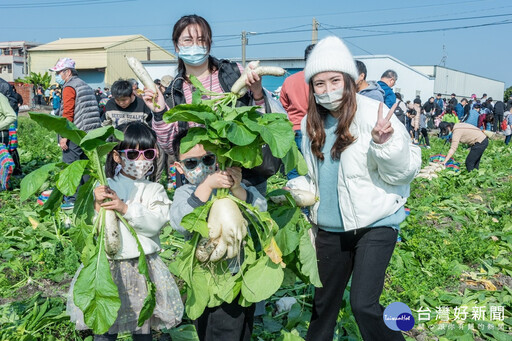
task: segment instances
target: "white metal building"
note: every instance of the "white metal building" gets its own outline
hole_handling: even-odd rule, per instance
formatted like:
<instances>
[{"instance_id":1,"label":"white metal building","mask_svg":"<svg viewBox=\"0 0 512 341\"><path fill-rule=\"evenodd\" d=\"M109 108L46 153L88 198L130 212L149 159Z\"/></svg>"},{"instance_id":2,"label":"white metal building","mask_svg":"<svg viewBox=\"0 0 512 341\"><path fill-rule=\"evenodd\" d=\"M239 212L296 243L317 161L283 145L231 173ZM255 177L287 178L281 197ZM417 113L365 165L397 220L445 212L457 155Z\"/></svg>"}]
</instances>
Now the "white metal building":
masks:
<instances>
[{"instance_id":1,"label":"white metal building","mask_svg":"<svg viewBox=\"0 0 512 341\"><path fill-rule=\"evenodd\" d=\"M389 55L365 55L353 57L363 62L367 69L367 80L378 81L386 70L391 69L398 73L398 79L393 90L402 94L404 101L411 100L419 96L423 102L438 93L449 99L454 92L459 100L463 97L469 98L474 92L479 99L482 94L486 93L495 100L502 100L505 87L504 82L499 81L439 66L411 66ZM282 77L275 77L267 76L263 77L263 86L272 92L280 87L286 77L303 69L305 65L303 58L260 58L260 65L281 66L288 72ZM175 75L177 64L176 60L162 61L153 61L142 61L152 78L159 78L166 74ZM234 58L230 60L241 63L239 59Z\"/></svg>"},{"instance_id":2,"label":"white metal building","mask_svg":"<svg viewBox=\"0 0 512 341\"><path fill-rule=\"evenodd\" d=\"M376 81L380 80L381 76L386 70L391 69L397 73L398 78L393 90L402 94L403 101L412 100L418 96L420 96L422 102L426 101L434 92L435 79L417 70L405 63L389 55L379 55L367 56L356 56L353 58L363 62L367 69L368 74L366 79Z\"/></svg>"},{"instance_id":3,"label":"white metal building","mask_svg":"<svg viewBox=\"0 0 512 341\"><path fill-rule=\"evenodd\" d=\"M495 100L503 100L503 98L505 87L505 83L503 82L448 68L441 66L411 66L415 69L435 79L433 92L436 94L441 93L443 97L449 98L452 93L456 94L459 100L465 97L469 99L472 94L476 94L477 98L481 98L484 92Z\"/></svg>"}]
</instances>

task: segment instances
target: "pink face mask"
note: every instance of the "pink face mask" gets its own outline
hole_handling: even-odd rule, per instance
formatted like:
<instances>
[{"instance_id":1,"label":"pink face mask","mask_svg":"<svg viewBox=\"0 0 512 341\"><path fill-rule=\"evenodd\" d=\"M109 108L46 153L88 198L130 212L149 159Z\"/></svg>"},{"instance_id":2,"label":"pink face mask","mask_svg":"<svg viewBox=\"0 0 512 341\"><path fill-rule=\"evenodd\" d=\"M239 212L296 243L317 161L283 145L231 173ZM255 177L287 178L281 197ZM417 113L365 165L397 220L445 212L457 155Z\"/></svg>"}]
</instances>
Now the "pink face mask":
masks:
<instances>
[{"instance_id":1,"label":"pink face mask","mask_svg":"<svg viewBox=\"0 0 512 341\"><path fill-rule=\"evenodd\" d=\"M123 159L124 166L122 166L122 169L125 174L130 176L136 179L141 179L145 177L153 166L153 160L128 160L125 156L121 156L122 161Z\"/></svg>"}]
</instances>

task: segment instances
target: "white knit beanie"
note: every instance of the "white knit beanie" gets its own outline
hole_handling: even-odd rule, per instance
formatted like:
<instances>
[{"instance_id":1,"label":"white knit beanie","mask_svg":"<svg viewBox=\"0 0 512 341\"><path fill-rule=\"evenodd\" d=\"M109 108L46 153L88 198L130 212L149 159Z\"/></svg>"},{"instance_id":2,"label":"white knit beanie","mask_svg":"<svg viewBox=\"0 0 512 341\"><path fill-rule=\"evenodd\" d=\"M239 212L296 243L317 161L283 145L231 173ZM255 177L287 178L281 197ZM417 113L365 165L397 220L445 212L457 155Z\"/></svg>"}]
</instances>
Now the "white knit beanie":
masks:
<instances>
[{"instance_id":1,"label":"white knit beanie","mask_svg":"<svg viewBox=\"0 0 512 341\"><path fill-rule=\"evenodd\" d=\"M350 76L356 81L358 78L358 72L353 58L350 52L344 43L337 36L330 36L321 40L314 48L308 58L304 70L306 83L308 83L313 76L319 73L327 71L334 71L347 73Z\"/></svg>"}]
</instances>

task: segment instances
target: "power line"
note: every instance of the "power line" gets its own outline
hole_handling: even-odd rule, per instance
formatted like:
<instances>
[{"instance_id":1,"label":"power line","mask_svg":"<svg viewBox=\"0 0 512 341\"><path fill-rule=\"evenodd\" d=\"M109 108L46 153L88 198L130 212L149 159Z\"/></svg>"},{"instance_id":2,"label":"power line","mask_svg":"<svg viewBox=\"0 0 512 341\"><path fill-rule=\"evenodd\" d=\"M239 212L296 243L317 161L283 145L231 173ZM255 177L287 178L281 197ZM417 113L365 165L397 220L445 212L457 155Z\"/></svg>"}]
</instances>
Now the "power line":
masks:
<instances>
[{"instance_id":1,"label":"power line","mask_svg":"<svg viewBox=\"0 0 512 341\"><path fill-rule=\"evenodd\" d=\"M501 25L512 24L512 19L498 22L484 23L480 24L460 26L444 28L438 28L418 30L400 31L391 31L373 34L362 35L344 36L342 37L344 40L349 39L382 36L396 35L401 34L422 33L442 31L447 31L456 30L467 29L490 26L497 26ZM308 39L301 39L299 40L293 40L270 42L254 43L250 45L252 46L272 45L281 44L302 43L311 41ZM118 53L137 52L146 51L146 48L139 48L137 49L128 49L120 51ZM232 44L230 45L219 45L221 46L214 45L211 47L216 48L224 48L239 47L241 44ZM164 49L174 47L169 45L159 46ZM89 54L95 54L94 52ZM359 48L361 47L354 45ZM367 52L371 54L368 50Z\"/></svg>"},{"instance_id":2,"label":"power line","mask_svg":"<svg viewBox=\"0 0 512 341\"><path fill-rule=\"evenodd\" d=\"M392 23L370 24L366 24L351 26L340 26L328 25L333 29L350 29L361 28L391 26L403 25L431 23L451 21L472 20L476 19L495 18L499 17L512 16L512 13L505 14L500 14L481 16L474 16L461 18L459 17L453 18L449 18L433 20L425 20L404 22Z\"/></svg>"},{"instance_id":3,"label":"power line","mask_svg":"<svg viewBox=\"0 0 512 341\"><path fill-rule=\"evenodd\" d=\"M367 50L359 46L354 43L349 41L350 40L344 40L349 44L350 44L363 51L370 55L374 55L374 54ZM320 27L324 27L324 28L325 29L330 32L334 34L335 33L330 30L326 28L324 26L320 23L319 22Z\"/></svg>"},{"instance_id":4,"label":"power line","mask_svg":"<svg viewBox=\"0 0 512 341\"><path fill-rule=\"evenodd\" d=\"M91 0L87 1L83 0L77 0L73 1L62 1L37 3L17 4L6 4L0 5L0 9L21 9L30 8L64 7L68 6L89 5L101 5L111 3L128 2L132 2L137 0L105 0L107 1L99 0Z\"/></svg>"},{"instance_id":5,"label":"power line","mask_svg":"<svg viewBox=\"0 0 512 341\"><path fill-rule=\"evenodd\" d=\"M512 20L505 20L505 21L489 23L470 25L461 26L455 27L442 28L430 29L419 30L405 31L393 31L381 33L371 34L365 35L343 36L342 39L363 38L370 37L383 36L403 34L418 33L434 32L439 31L447 31L473 28L489 26L496 26L500 25L511 24ZM265 45L286 44L291 43L306 42L311 40L309 39L303 39L301 40L285 41L281 41L261 43L254 43L250 46ZM227 45L223 46L215 46L218 48L222 48L235 47L240 45Z\"/></svg>"},{"instance_id":6,"label":"power line","mask_svg":"<svg viewBox=\"0 0 512 341\"><path fill-rule=\"evenodd\" d=\"M387 23L365 24L346 26L336 26L323 23L321 24L324 30L344 30L342 29L351 30L372 31L367 29L373 27L381 27L405 25L420 24L428 23L429 24L440 22L470 20L503 17L512 16L512 12L511 13L503 14L480 16L474 16L459 18L461 17L440 19L416 21ZM264 35L279 34L293 33L310 32L310 29L299 29L297 28L309 26L310 25L301 25L297 26L254 34L254 36ZM238 39L241 34L229 34L225 35L217 35L213 38L225 38ZM171 41L171 37L167 38L147 38L152 41ZM67 42L66 45L78 45L84 42ZM385 31L374 31L372 32L386 33L390 33ZM88 43L95 43L95 41L89 39ZM58 43L54 43L53 46L58 46ZM76 38L79 39L87 39L85 38ZM66 38L70 40L74 38ZM370 36L368 35L363 37Z\"/></svg>"},{"instance_id":7,"label":"power line","mask_svg":"<svg viewBox=\"0 0 512 341\"><path fill-rule=\"evenodd\" d=\"M374 12L393 11L411 9L427 8L432 7L437 9L442 6L458 5L460 4L467 5L473 3L481 3L481 0L475 0L471 1L458 1L449 3L445 2L435 4L431 4L415 6L408 6L392 7L373 9L368 9L351 11L339 12L334 12L322 14L312 13L307 15L285 16L263 18L265 20L278 20L289 19L306 18L326 16L333 16L347 14L367 13ZM224 21L215 21L211 23L242 23L253 22L262 20L262 18L256 19L246 19L242 21L238 20Z\"/></svg>"}]
</instances>

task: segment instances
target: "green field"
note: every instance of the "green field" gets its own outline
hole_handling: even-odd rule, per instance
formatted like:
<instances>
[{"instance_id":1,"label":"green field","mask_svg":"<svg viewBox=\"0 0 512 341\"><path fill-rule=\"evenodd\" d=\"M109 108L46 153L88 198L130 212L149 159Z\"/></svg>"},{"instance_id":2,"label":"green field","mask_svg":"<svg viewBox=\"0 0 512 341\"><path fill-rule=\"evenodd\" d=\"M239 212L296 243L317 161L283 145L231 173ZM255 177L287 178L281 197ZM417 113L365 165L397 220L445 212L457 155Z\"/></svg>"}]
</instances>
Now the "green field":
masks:
<instances>
[{"instance_id":1,"label":"green field","mask_svg":"<svg viewBox=\"0 0 512 341\"><path fill-rule=\"evenodd\" d=\"M415 179L411 187L411 195L406 205L411 214L401 226L401 241L397 245L387 272L385 286L381 301L384 306L397 301L405 303L411 308L416 322L415 328L406 333L408 340L512 340L512 146L505 146L501 139L491 141L482 159L480 170L467 173L463 166L467 150L460 147L454 158L462 164L460 174L445 170L434 180ZM92 340L91 333L75 331L65 312L67 288L80 263L79 256L71 240L76 228L70 226L68 213L42 217L38 215L36 197L24 202L19 201L19 179L13 179L15 190L0 193L0 340ZM266 302L266 313L256 318L253 340L298 340L305 336L311 312L312 288L293 278L287 278L282 288ZM19 151L25 174L47 163L59 161L60 154L55 135L41 128L27 117L19 117ZM349 306L347 291L336 329L336 340L359 340L360 336ZM167 227L162 232L163 259L170 263L183 244L182 238ZM156 340L197 340L189 320L185 318L183 324L176 329L154 334ZM431 150L423 149L423 166L427 165L430 154L447 153L448 145L433 136ZM280 297L293 296L298 300L290 311L277 313L275 303ZM275 176L269 180L269 191L281 187L285 182L284 176ZM39 192L51 187L51 183L45 183ZM130 341L130 335L119 337Z\"/></svg>"}]
</instances>

